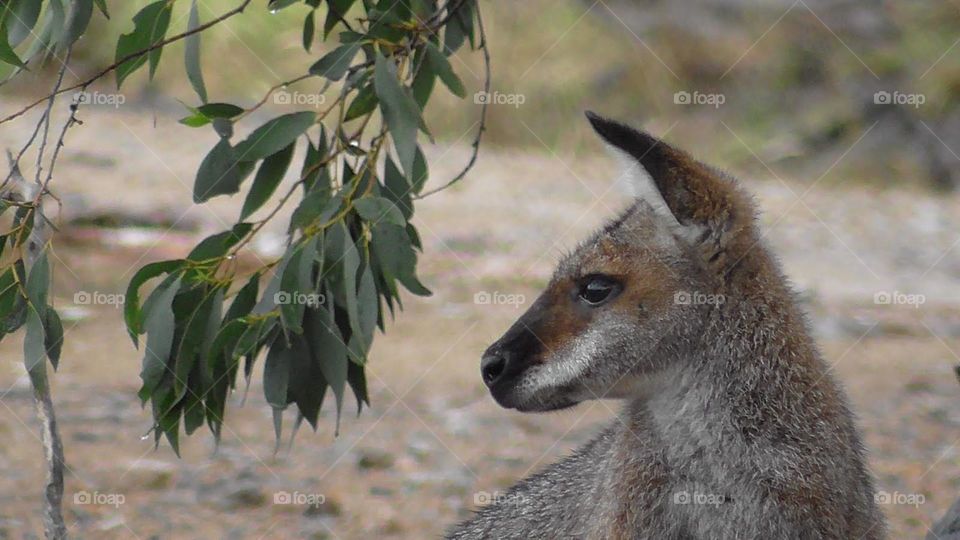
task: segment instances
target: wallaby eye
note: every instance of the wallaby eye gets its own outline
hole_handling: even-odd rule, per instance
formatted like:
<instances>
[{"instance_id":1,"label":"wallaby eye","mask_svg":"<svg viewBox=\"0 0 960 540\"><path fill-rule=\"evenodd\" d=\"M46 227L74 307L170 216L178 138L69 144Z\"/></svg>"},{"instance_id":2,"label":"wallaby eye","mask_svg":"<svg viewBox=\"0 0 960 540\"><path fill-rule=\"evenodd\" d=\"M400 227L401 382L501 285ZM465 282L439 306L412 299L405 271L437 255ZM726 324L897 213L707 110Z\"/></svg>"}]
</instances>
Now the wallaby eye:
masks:
<instances>
[{"instance_id":1,"label":"wallaby eye","mask_svg":"<svg viewBox=\"0 0 960 540\"><path fill-rule=\"evenodd\" d=\"M578 298L583 302L593 307L601 305L614 297L620 288L619 283L611 278L601 275L592 275L586 277L581 283L578 293Z\"/></svg>"}]
</instances>

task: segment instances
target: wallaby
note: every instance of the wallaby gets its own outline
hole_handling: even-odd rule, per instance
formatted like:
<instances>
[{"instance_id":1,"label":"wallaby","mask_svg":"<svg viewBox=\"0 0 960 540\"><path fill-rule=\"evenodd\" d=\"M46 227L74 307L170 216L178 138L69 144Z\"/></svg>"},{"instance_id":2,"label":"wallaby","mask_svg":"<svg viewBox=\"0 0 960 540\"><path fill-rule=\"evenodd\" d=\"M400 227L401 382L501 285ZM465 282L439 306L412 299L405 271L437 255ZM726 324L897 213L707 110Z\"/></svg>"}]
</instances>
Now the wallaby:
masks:
<instances>
[{"instance_id":1,"label":"wallaby","mask_svg":"<svg viewBox=\"0 0 960 540\"><path fill-rule=\"evenodd\" d=\"M638 190L636 202L561 262L546 289L512 327L482 355L481 375L495 400L503 407L528 412L559 410L589 399L611 398L625 401L621 414L594 439L568 457L523 480L447 534L450 539L621 539L873 539L885 537L884 518L875 503L872 478L866 467L863 447L844 395L818 351L784 276L756 228L754 205L735 180L654 137L617 122L586 113L598 135L626 159Z\"/></svg>"}]
</instances>

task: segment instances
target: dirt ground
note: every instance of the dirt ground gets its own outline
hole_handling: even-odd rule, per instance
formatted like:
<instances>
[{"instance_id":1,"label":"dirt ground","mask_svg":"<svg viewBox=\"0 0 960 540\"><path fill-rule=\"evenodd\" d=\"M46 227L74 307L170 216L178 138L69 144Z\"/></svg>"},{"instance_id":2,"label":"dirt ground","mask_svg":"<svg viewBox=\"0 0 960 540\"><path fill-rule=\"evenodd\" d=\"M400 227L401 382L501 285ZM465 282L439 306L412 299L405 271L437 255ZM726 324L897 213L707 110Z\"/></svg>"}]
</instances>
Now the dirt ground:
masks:
<instances>
[{"instance_id":1,"label":"dirt ground","mask_svg":"<svg viewBox=\"0 0 960 540\"><path fill-rule=\"evenodd\" d=\"M66 228L56 248L55 304L66 314L66 345L53 389L68 461L64 507L71 535L78 538L432 538L523 476L551 462L588 439L618 410L617 402L591 402L558 414L526 415L498 408L487 394L478 375L479 355L519 314L543 284L560 254L627 203L621 189L612 183L614 165L595 145L585 158L485 149L476 169L460 186L422 202L416 219L425 243L421 278L435 293L429 299L406 298L406 308L376 340L368 370L372 407L356 418L349 410L336 437L332 402L326 404L317 434L303 429L291 449L274 453L270 416L256 377L242 408L239 394L229 408L222 444L215 451L210 435L199 431L183 443L183 458L143 437L151 421L136 399L140 357L125 334L119 308L75 304L77 292L121 292L134 267L147 261L184 254L198 235L221 228L236 216L240 201L218 201L188 210L192 175L212 134L194 140L168 115L149 118L109 110L70 135L55 187L65 206L63 222L85 213L120 211L136 215L164 215L198 229L145 240ZM745 180L763 210L761 224L802 294L832 373L846 385L863 430L893 538L919 538L960 492L960 388L951 367L960 362L960 198L902 191L829 186L771 171L770 177ZM8 337L0 347L0 538L36 538L42 531L39 517L40 445L30 392L21 366L20 341ZM464 146L439 144L429 155L435 182L454 173L468 156ZM517 304L476 304L475 294L517 295ZM22 133L0 132L0 145L13 146ZM892 303L876 303L876 294L888 293Z\"/></svg>"}]
</instances>

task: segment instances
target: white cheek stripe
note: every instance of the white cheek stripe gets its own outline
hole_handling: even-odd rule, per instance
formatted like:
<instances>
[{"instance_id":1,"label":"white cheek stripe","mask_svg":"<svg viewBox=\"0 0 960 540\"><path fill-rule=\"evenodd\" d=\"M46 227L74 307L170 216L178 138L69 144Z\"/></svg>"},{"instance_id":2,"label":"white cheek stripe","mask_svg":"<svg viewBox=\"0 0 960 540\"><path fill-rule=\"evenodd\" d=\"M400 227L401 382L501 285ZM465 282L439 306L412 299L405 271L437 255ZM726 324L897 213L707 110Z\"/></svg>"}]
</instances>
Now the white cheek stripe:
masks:
<instances>
[{"instance_id":1,"label":"white cheek stripe","mask_svg":"<svg viewBox=\"0 0 960 540\"><path fill-rule=\"evenodd\" d=\"M567 346L546 358L544 363L534 372L526 376L530 379L531 388L533 392L557 388L581 379L586 373L591 361L596 359L599 348L600 332L596 329L594 324L585 333L577 337Z\"/></svg>"}]
</instances>

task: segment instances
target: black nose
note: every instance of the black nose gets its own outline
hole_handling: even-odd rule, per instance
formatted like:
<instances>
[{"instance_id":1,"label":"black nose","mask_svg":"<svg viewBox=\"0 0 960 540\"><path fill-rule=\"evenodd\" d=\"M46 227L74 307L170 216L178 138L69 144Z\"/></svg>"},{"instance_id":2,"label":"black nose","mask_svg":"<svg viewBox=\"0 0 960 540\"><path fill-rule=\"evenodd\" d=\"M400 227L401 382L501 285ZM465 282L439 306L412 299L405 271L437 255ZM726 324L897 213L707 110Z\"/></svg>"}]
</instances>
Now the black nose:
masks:
<instances>
[{"instance_id":1,"label":"black nose","mask_svg":"<svg viewBox=\"0 0 960 540\"><path fill-rule=\"evenodd\" d=\"M505 355L499 354L491 354L483 357L481 361L481 373L483 380L488 387L493 386L499 380L506 370L507 362Z\"/></svg>"}]
</instances>

